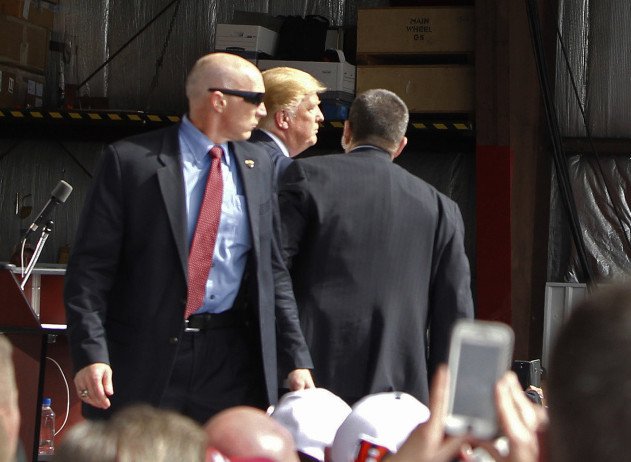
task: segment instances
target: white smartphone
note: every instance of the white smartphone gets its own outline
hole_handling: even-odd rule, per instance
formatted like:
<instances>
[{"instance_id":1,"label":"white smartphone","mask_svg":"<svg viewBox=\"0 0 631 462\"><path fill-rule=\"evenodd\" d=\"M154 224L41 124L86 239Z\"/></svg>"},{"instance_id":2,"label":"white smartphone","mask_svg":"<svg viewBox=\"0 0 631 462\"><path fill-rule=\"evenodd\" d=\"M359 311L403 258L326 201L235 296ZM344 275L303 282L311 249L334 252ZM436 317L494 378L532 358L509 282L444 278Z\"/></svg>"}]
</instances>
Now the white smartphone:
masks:
<instances>
[{"instance_id":1,"label":"white smartphone","mask_svg":"<svg viewBox=\"0 0 631 462\"><path fill-rule=\"evenodd\" d=\"M460 320L455 324L451 337L448 363L449 375L448 412L445 423L445 432L451 435L469 434L480 439L491 439L498 434L498 424L495 406L495 383L510 367L513 352L514 336L512 329L507 325L500 322Z\"/></svg>"}]
</instances>

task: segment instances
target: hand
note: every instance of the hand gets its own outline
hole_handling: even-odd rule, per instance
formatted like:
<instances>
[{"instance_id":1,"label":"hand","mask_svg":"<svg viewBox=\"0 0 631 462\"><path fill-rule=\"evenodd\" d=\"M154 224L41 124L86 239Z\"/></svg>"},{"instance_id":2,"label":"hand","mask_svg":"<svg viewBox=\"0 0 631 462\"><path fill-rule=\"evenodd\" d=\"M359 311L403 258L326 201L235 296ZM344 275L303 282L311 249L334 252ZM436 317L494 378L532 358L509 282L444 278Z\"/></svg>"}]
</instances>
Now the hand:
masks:
<instances>
[{"instance_id":1,"label":"hand","mask_svg":"<svg viewBox=\"0 0 631 462\"><path fill-rule=\"evenodd\" d=\"M537 462L540 457L539 432L547 425L547 414L544 408L533 403L526 397L515 373L509 370L496 384L496 405L498 412L498 416L503 433L508 440L508 453L500 454L496 447L489 443L480 444L498 462Z\"/></svg>"},{"instance_id":2,"label":"hand","mask_svg":"<svg viewBox=\"0 0 631 462\"><path fill-rule=\"evenodd\" d=\"M295 391L310 388L315 388L315 386L311 373L309 369L295 369L288 374L288 386L290 391Z\"/></svg>"},{"instance_id":3,"label":"hand","mask_svg":"<svg viewBox=\"0 0 631 462\"><path fill-rule=\"evenodd\" d=\"M384 461L391 462L449 462L462 453L466 449L467 436L444 438L444 423L446 415L446 394L448 390L448 372L446 366L442 365L436 371L430 393L430 409L431 415L428 421L418 426L400 448L396 454L389 455Z\"/></svg>"},{"instance_id":4,"label":"hand","mask_svg":"<svg viewBox=\"0 0 631 462\"><path fill-rule=\"evenodd\" d=\"M108 397L114 394L112 379L112 371L109 365L102 363L95 363L87 366L80 370L74 377L74 381L77 394L83 402L98 408L105 409L109 408L111 404Z\"/></svg>"}]
</instances>

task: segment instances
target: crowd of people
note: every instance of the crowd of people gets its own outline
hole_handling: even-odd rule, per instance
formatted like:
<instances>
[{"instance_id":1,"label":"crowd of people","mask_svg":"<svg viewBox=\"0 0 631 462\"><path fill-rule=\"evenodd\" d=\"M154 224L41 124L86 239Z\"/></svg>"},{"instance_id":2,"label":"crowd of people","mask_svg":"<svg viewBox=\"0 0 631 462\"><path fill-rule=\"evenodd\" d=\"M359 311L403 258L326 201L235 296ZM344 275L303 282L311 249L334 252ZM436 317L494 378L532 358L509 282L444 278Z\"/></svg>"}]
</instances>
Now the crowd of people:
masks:
<instances>
[{"instance_id":1,"label":"crowd of people","mask_svg":"<svg viewBox=\"0 0 631 462\"><path fill-rule=\"evenodd\" d=\"M549 374L550 426L546 409L528 400L515 374L509 371L495 386L495 405L503 437L483 442L466 435L446 437L444 431L449 376L445 367L451 330L458 319L474 319L469 263L464 248L464 228L459 208L451 199L393 162L407 145L408 108L394 92L376 88L357 95L344 122L341 153L292 159L315 143L323 115L318 105L325 86L306 72L284 67L261 72L251 63L233 54L213 53L198 59L185 81L189 109L178 125L117 141L106 148L85 203L66 273L65 300L75 388L85 419L67 431L54 456L58 461L183 461L450 462L454 460L522 462L581 460L581 447L594 439L593 425L579 427L573 415L604 428L591 448L592 460L620 460L627 442L606 426L617 420L593 408L610 404L612 390L625 399L624 368L616 369L629 342L622 333L631 303L631 289L619 289L578 308L560 338ZM8 342L0 335L0 462L13 461L18 447L19 411ZM614 361L583 360L606 347ZM610 414L626 423L625 405Z\"/></svg>"},{"instance_id":2,"label":"crowd of people","mask_svg":"<svg viewBox=\"0 0 631 462\"><path fill-rule=\"evenodd\" d=\"M80 462L133 461L236 462L256 461L288 462L303 461L318 462L374 461L395 462L451 462L457 460L509 462L561 462L581 460L624 461L631 446L627 433L631 404L625 393L631 372L624 359L631 353L631 286L625 284L601 289L576 306L560 330L551 358L546 385L546 406L538 405L527 399L516 375L509 371L494 387L502 438L492 441L477 441L468 436L449 437L444 434L448 372L445 366L438 367L432 383L428 408L410 395L397 392L378 393L367 396L352 406L325 389L315 388L286 393L268 413L252 407L236 406L218 413L203 426L176 412L144 405L131 406L114 414L110 420L86 420L73 426L59 445L54 460ZM20 418L17 408L17 392L11 359L11 344L0 334L0 453L0 461L14 462Z\"/></svg>"}]
</instances>

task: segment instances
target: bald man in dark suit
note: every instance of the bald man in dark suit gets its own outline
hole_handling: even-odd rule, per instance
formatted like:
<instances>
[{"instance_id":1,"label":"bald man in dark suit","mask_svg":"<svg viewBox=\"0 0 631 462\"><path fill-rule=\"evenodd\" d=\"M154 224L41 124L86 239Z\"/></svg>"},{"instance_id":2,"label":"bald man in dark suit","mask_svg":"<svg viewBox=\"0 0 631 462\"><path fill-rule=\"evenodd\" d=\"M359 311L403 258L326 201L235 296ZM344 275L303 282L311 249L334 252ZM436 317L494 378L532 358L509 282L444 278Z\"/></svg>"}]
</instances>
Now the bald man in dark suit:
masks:
<instances>
[{"instance_id":1,"label":"bald man in dark suit","mask_svg":"<svg viewBox=\"0 0 631 462\"><path fill-rule=\"evenodd\" d=\"M290 280L280 252L273 165L267 153L245 142L266 111L263 103L264 85L260 72L251 63L235 55L216 53L200 58L189 74L185 87L190 109L179 125L125 139L108 146L86 202L67 269L65 295L69 337L75 372L75 388L83 403L84 416L103 419L122 407L138 401L176 410L202 423L222 409L244 403L264 408L277 399L277 354L283 358L290 387L297 389L313 386L309 370L312 364L299 324ZM215 245L202 248L203 260L210 265L202 275L197 298L193 296L191 279L200 272L191 262L197 219L206 207L205 196L218 198L220 215ZM221 189L205 185L212 165L223 183ZM208 154L221 148L213 160Z\"/></svg>"}]
</instances>

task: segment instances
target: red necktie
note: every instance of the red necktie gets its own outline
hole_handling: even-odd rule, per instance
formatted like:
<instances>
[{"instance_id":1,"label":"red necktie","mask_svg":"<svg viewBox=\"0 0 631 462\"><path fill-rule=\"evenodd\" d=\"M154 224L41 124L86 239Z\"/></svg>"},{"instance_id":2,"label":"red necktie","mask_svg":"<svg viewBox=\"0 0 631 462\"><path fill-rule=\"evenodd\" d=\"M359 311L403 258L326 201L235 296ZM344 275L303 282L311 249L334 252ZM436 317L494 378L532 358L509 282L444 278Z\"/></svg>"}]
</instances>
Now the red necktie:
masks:
<instances>
[{"instance_id":1,"label":"red necktie","mask_svg":"<svg viewBox=\"0 0 631 462\"><path fill-rule=\"evenodd\" d=\"M202 203L200 209L194 234L191 245L188 262L188 290L187 303L184 317L187 318L201 307L204 298L206 285L212 264L212 259L220 220L223 190L223 183L221 169L221 158L224 150L219 146L214 146L210 151L212 159Z\"/></svg>"}]
</instances>

